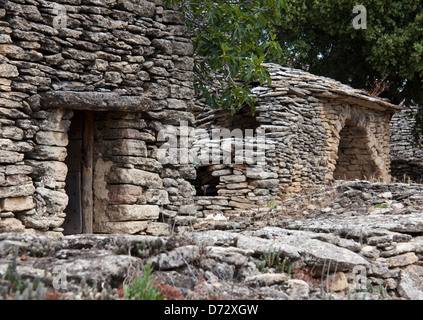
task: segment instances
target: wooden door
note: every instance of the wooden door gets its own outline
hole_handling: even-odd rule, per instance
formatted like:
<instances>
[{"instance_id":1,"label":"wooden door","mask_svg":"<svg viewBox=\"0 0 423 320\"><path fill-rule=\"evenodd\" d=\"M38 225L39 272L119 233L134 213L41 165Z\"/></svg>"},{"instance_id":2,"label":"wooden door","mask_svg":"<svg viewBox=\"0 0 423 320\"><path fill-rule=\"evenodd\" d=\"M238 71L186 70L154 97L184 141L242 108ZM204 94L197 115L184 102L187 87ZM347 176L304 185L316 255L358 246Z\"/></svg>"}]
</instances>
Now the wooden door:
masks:
<instances>
[{"instance_id":1,"label":"wooden door","mask_svg":"<svg viewBox=\"0 0 423 320\"><path fill-rule=\"evenodd\" d=\"M68 134L69 141L67 149L68 154L65 162L68 168L65 190L69 198L68 206L65 210L66 216L63 226L64 230L64 234L71 234L92 233L93 205L93 192L92 187L93 169L94 117L94 112L90 111L75 111Z\"/></svg>"}]
</instances>

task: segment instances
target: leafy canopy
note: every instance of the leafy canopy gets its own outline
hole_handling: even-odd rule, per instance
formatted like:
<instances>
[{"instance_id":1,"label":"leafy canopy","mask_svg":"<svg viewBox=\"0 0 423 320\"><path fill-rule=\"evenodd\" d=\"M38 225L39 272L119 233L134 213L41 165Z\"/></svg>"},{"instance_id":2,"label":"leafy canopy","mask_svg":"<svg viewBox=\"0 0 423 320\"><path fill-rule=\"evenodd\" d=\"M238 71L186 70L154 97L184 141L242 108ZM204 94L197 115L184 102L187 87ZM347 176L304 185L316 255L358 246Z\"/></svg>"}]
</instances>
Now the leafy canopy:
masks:
<instances>
[{"instance_id":1,"label":"leafy canopy","mask_svg":"<svg viewBox=\"0 0 423 320\"><path fill-rule=\"evenodd\" d=\"M270 56L277 57L281 51L279 43L275 41L275 34L269 32L271 26L279 25L281 21L282 9L286 7L286 0L172 0L171 3L185 13L194 46L195 65L194 70L196 76L195 83L195 89L200 96L204 97L209 105L216 108L229 109L234 113L247 103L254 110L254 101L249 95L248 84L255 82L271 82L268 71L262 66L262 62Z\"/></svg>"},{"instance_id":2,"label":"leafy canopy","mask_svg":"<svg viewBox=\"0 0 423 320\"><path fill-rule=\"evenodd\" d=\"M388 98L395 103L403 102L407 105L419 105L418 126L415 131L416 136L423 132L423 2L415 0L339 0L333 1L311 0L289 0L279 25L270 29L277 35L276 39L282 48L282 55L272 57L274 61L284 65L305 69L312 73L330 77L357 88L363 88L375 95ZM358 14L353 14L353 8L357 5L364 5L367 10L367 29L354 29L352 21Z\"/></svg>"}]
</instances>

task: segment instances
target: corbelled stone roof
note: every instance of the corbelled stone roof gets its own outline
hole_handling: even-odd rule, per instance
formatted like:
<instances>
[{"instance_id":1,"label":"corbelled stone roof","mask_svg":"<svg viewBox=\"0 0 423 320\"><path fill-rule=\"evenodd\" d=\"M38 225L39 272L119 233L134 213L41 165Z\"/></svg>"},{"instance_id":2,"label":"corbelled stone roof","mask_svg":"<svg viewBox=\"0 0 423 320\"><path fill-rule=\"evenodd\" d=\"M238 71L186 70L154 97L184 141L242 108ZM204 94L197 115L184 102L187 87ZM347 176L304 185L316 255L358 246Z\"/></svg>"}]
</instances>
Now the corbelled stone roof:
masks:
<instances>
[{"instance_id":1,"label":"corbelled stone roof","mask_svg":"<svg viewBox=\"0 0 423 320\"><path fill-rule=\"evenodd\" d=\"M259 86L252 89L253 93L258 96L275 95L289 94L291 93L301 97L310 95L330 99L335 99L344 101L348 103L358 104L367 108L382 110L389 110L395 112L403 109L397 105L391 103L386 99L370 96L366 91L353 88L340 82L327 77L318 76L302 70L285 67L272 63L267 63L263 65L269 70L273 82L269 85ZM276 89L270 94L270 87Z\"/></svg>"}]
</instances>

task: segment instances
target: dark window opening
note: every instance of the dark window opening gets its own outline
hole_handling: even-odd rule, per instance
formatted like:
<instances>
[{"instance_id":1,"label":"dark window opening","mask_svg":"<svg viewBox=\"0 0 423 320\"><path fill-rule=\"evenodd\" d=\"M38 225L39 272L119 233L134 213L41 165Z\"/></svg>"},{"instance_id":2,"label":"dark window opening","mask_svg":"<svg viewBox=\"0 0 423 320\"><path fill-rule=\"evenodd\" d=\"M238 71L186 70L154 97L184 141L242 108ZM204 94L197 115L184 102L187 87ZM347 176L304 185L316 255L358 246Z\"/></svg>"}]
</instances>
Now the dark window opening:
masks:
<instances>
[{"instance_id":1,"label":"dark window opening","mask_svg":"<svg viewBox=\"0 0 423 320\"><path fill-rule=\"evenodd\" d=\"M216 196L218 195L217 191L218 191L217 185L219 184L219 177L217 176L212 176L211 172L208 167L200 167L197 171L197 177L195 180L191 181L192 185L195 187L197 196Z\"/></svg>"}]
</instances>

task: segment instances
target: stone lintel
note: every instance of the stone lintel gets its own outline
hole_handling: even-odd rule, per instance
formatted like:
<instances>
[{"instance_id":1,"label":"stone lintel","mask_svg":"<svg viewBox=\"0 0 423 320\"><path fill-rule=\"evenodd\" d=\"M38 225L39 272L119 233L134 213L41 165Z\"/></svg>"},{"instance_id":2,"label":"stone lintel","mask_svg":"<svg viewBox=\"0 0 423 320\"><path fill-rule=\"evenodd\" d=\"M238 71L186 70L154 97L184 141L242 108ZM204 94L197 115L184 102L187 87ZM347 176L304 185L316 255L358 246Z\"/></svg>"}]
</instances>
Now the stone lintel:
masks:
<instances>
[{"instance_id":1,"label":"stone lintel","mask_svg":"<svg viewBox=\"0 0 423 320\"><path fill-rule=\"evenodd\" d=\"M149 110L151 106L151 99L141 96L124 96L114 92L88 92L66 91L54 91L41 94L41 108L61 108L82 110L103 111L139 112Z\"/></svg>"}]
</instances>

